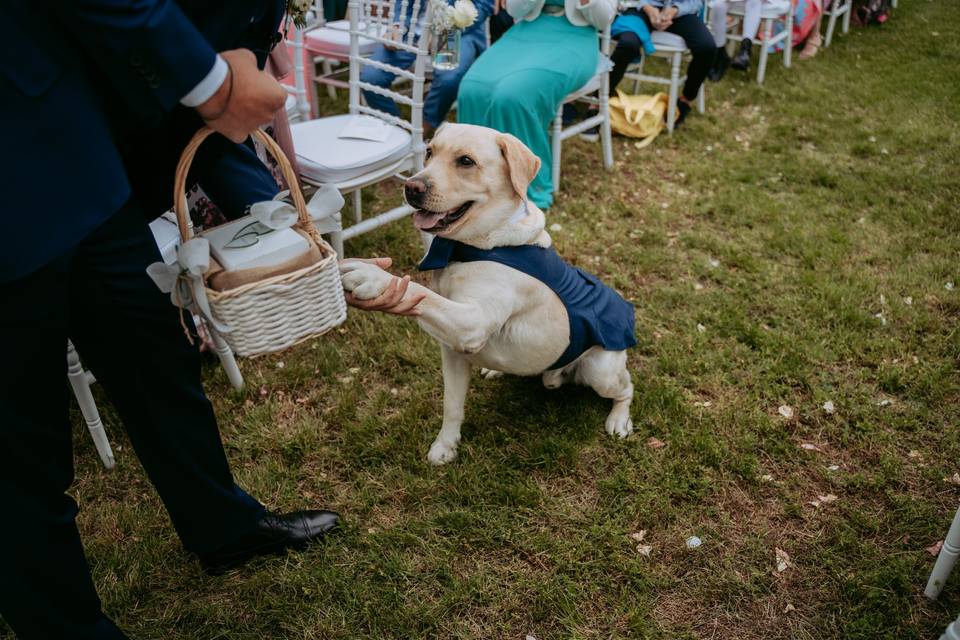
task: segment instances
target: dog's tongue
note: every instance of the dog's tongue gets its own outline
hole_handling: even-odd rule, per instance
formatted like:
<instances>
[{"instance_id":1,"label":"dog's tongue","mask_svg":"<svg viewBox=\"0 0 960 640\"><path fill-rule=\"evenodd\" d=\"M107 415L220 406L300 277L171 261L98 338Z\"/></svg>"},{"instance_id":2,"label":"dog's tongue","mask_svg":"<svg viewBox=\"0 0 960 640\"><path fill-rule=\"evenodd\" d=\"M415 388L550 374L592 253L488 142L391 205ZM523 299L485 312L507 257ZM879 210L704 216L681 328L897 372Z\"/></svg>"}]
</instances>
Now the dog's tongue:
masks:
<instances>
[{"instance_id":1,"label":"dog's tongue","mask_svg":"<svg viewBox=\"0 0 960 640\"><path fill-rule=\"evenodd\" d=\"M429 230L436 226L444 216L445 212L436 213L419 210L414 213L414 226L421 230Z\"/></svg>"}]
</instances>

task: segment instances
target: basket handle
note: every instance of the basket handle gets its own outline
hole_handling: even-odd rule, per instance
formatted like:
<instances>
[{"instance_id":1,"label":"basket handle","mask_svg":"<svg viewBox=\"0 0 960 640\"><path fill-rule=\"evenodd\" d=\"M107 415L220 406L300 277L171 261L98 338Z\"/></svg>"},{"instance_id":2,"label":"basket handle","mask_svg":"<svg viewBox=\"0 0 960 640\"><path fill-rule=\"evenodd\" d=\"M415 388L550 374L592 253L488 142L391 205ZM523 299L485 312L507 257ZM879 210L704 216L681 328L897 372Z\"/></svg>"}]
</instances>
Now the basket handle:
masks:
<instances>
[{"instance_id":1,"label":"basket handle","mask_svg":"<svg viewBox=\"0 0 960 640\"><path fill-rule=\"evenodd\" d=\"M307 233L315 241L323 247L325 243L315 227L307 209L298 178L284 152L273 139L257 128L252 135L260 141L277 162L288 185L298 216L297 226ZM188 241L192 236L192 230L188 222L188 208L186 198L186 179L196 152L205 139L215 132L204 125L192 138L182 152L176 170L174 185L174 207L182 243Z\"/></svg>"}]
</instances>

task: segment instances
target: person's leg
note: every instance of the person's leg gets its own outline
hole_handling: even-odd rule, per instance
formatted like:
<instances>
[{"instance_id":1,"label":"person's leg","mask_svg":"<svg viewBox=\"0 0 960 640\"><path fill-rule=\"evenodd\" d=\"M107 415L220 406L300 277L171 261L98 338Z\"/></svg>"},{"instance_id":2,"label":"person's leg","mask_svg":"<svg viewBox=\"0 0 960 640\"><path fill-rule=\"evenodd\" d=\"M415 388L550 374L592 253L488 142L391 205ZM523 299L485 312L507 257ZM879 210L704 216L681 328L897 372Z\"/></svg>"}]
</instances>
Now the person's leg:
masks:
<instances>
[{"instance_id":1,"label":"person's leg","mask_svg":"<svg viewBox=\"0 0 960 640\"><path fill-rule=\"evenodd\" d=\"M609 92L611 96L616 95L616 88L623 77L629 65L640 55L642 44L638 36L629 30L620 34L616 40L616 46L611 56L613 67L610 74Z\"/></svg>"},{"instance_id":2,"label":"person's leg","mask_svg":"<svg viewBox=\"0 0 960 640\"><path fill-rule=\"evenodd\" d=\"M743 38L736 54L729 65L737 70L746 70L749 68L752 46L757 34L761 20L762 0L745 0L744 16L743 23Z\"/></svg>"},{"instance_id":3,"label":"person's leg","mask_svg":"<svg viewBox=\"0 0 960 640\"><path fill-rule=\"evenodd\" d=\"M211 553L254 529L264 513L264 508L233 482L210 402L205 396L200 379L200 355L183 334L178 311L148 277L144 268L161 258L137 206L128 204L78 250L70 277L70 317L69 334L87 367L92 370L116 407L141 462L164 503L186 549L198 553Z\"/></svg>"},{"instance_id":4,"label":"person's leg","mask_svg":"<svg viewBox=\"0 0 960 640\"><path fill-rule=\"evenodd\" d=\"M713 36L697 15L684 15L674 20L668 31L682 37L693 56L687 71L687 78L682 91L682 98L689 103L696 99L705 78L713 63L716 52L716 46Z\"/></svg>"},{"instance_id":5,"label":"person's leg","mask_svg":"<svg viewBox=\"0 0 960 640\"><path fill-rule=\"evenodd\" d=\"M117 640L127 637L104 615L89 572L75 521L78 506L66 493L73 479L72 441L68 412L69 395L65 381L68 326L69 270L72 256L67 256L25 278L0 285L0 349L4 359L0 372L0 497L3 501L3 524L0 528L0 615L21 640L43 640L60 637L82 640Z\"/></svg>"},{"instance_id":6,"label":"person's leg","mask_svg":"<svg viewBox=\"0 0 960 640\"><path fill-rule=\"evenodd\" d=\"M762 0L745 0L743 27L743 37L751 40L755 40L759 27L761 19Z\"/></svg>"},{"instance_id":7,"label":"person's leg","mask_svg":"<svg viewBox=\"0 0 960 640\"><path fill-rule=\"evenodd\" d=\"M489 20L490 40L491 45L500 39L514 23L512 17L508 14L506 10L500 10L497 14L491 15Z\"/></svg>"},{"instance_id":8,"label":"person's leg","mask_svg":"<svg viewBox=\"0 0 960 640\"><path fill-rule=\"evenodd\" d=\"M431 132L445 120L450 109L457 96L460 83L462 79L479 55L486 49L486 35L480 28L463 34L461 41L459 66L455 69L445 71L441 70L435 70L433 80L424 102L424 120Z\"/></svg>"},{"instance_id":9,"label":"person's leg","mask_svg":"<svg viewBox=\"0 0 960 640\"><path fill-rule=\"evenodd\" d=\"M246 214L248 206L254 203L270 200L279 192L280 188L267 166L263 163L252 148L246 144L234 144L220 136L214 136L214 140L225 142L226 146L221 153L210 156L201 156L201 152L207 147L207 141L200 148L193 164L190 179L196 179L206 194L224 214L228 220L233 220Z\"/></svg>"},{"instance_id":10,"label":"person's leg","mask_svg":"<svg viewBox=\"0 0 960 640\"><path fill-rule=\"evenodd\" d=\"M374 52L372 59L376 61L385 63L400 68L406 68L413 63L415 56L406 51L394 50L388 50L384 45L378 45ZM370 66L363 65L359 80L379 87L388 88L396 78L396 74ZM363 90L363 95L368 106L391 115L399 117L400 112L396 104L392 99L368 90Z\"/></svg>"},{"instance_id":11,"label":"person's leg","mask_svg":"<svg viewBox=\"0 0 960 640\"><path fill-rule=\"evenodd\" d=\"M711 29L716 47L714 61L708 73L709 80L716 82L720 81L729 65L730 59L726 51L728 4L727 0L719 0L712 5L711 16Z\"/></svg>"},{"instance_id":12,"label":"person's leg","mask_svg":"<svg viewBox=\"0 0 960 640\"><path fill-rule=\"evenodd\" d=\"M717 0L711 7L711 29L716 47L723 47L726 43L726 37L728 10L728 4L727 0Z\"/></svg>"}]
</instances>

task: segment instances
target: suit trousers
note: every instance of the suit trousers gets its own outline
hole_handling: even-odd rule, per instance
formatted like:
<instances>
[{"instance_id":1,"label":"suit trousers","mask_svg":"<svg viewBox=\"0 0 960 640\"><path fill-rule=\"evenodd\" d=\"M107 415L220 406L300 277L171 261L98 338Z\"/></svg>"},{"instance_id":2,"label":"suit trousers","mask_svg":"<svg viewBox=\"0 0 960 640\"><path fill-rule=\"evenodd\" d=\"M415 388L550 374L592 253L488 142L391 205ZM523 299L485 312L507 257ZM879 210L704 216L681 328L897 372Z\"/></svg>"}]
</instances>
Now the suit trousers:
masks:
<instances>
[{"instance_id":1,"label":"suit trousers","mask_svg":"<svg viewBox=\"0 0 960 640\"><path fill-rule=\"evenodd\" d=\"M79 507L66 493L74 477L65 352L68 337L118 410L137 456L164 503L185 549L197 553L213 551L251 530L265 509L233 482L211 405L201 386L199 354L182 333L178 311L145 274L147 265L160 259L144 215L131 201L67 254L22 279L0 284L0 352L5 356L0 372L0 502L4 520L0 530L0 615L22 639L112 639L125 637L102 612L74 520Z\"/></svg>"}]
</instances>

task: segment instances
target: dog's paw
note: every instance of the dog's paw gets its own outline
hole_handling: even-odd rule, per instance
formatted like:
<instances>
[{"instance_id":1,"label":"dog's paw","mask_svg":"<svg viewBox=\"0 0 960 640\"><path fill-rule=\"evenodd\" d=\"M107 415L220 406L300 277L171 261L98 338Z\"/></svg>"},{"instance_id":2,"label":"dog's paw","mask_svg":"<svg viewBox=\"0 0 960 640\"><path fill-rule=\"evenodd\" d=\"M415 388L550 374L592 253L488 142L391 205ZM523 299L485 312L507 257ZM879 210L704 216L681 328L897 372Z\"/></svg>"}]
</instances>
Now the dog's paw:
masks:
<instances>
[{"instance_id":1,"label":"dog's paw","mask_svg":"<svg viewBox=\"0 0 960 640\"><path fill-rule=\"evenodd\" d=\"M545 388L550 389L556 389L561 387L564 382L563 373L563 369L557 369L544 372L542 375L542 382Z\"/></svg>"},{"instance_id":2,"label":"dog's paw","mask_svg":"<svg viewBox=\"0 0 960 640\"><path fill-rule=\"evenodd\" d=\"M373 264L357 260L345 260L340 263L341 282L344 289L353 294L358 300L369 300L380 296L388 287L394 276L388 272Z\"/></svg>"},{"instance_id":3,"label":"dog's paw","mask_svg":"<svg viewBox=\"0 0 960 640\"><path fill-rule=\"evenodd\" d=\"M443 441L438 438L432 444L427 457L429 462L433 465L437 466L445 464L454 460L457 456L457 444L450 444Z\"/></svg>"},{"instance_id":4,"label":"dog's paw","mask_svg":"<svg viewBox=\"0 0 960 640\"><path fill-rule=\"evenodd\" d=\"M500 378L504 376L504 372L485 368L481 368L481 376L485 379L490 380Z\"/></svg>"},{"instance_id":5,"label":"dog's paw","mask_svg":"<svg viewBox=\"0 0 960 640\"><path fill-rule=\"evenodd\" d=\"M631 418L627 415L623 415L617 412L612 412L607 418L605 427L608 434L619 437L621 439L625 438L633 432L633 426Z\"/></svg>"}]
</instances>

